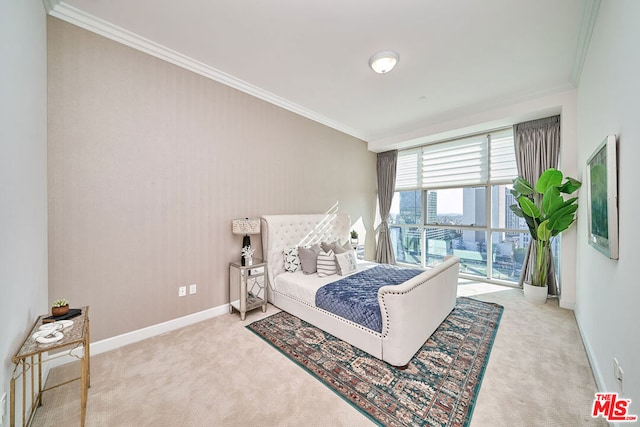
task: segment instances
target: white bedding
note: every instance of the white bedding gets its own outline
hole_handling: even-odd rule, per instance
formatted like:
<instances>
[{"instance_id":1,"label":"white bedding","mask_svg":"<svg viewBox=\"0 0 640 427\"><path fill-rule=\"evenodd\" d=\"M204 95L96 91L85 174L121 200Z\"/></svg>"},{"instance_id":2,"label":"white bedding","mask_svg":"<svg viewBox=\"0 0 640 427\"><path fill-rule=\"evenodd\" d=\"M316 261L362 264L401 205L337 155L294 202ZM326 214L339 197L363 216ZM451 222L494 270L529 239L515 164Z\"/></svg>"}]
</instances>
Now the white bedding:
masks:
<instances>
[{"instance_id":1,"label":"white bedding","mask_svg":"<svg viewBox=\"0 0 640 427\"><path fill-rule=\"evenodd\" d=\"M325 285L339 280L352 274L374 267L376 263L359 260L356 271L348 275L333 275L320 277L316 274L304 274L301 270L294 273L288 272L282 273L275 277L274 284L275 290L287 296L304 302L315 307L315 296L318 289Z\"/></svg>"}]
</instances>

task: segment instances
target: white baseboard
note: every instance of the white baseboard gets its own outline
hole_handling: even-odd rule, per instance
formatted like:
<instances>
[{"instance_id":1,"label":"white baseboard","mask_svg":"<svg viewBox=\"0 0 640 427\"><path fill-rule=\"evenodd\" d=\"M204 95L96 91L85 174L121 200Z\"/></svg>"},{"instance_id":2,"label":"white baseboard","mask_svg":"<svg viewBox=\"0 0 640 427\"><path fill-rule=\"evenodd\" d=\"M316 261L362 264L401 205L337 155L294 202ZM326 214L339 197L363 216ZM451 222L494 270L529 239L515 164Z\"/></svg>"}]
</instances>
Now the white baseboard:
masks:
<instances>
[{"instance_id":1,"label":"white baseboard","mask_svg":"<svg viewBox=\"0 0 640 427\"><path fill-rule=\"evenodd\" d=\"M576 322L587 356L589 362L592 370L598 391L606 391L606 383L602 372L597 362L593 353L591 345L587 337L584 333L579 320L576 315Z\"/></svg>"},{"instance_id":2,"label":"white baseboard","mask_svg":"<svg viewBox=\"0 0 640 427\"><path fill-rule=\"evenodd\" d=\"M229 307L229 303L216 307L182 317L126 333L95 342L90 343L90 349L91 355L95 355L115 349L178 329L196 323L228 313ZM49 369L77 360L74 356L69 355L53 359L47 364ZM70 353L77 356L83 352L81 346Z\"/></svg>"},{"instance_id":3,"label":"white baseboard","mask_svg":"<svg viewBox=\"0 0 640 427\"><path fill-rule=\"evenodd\" d=\"M608 392L602 371L596 360L592 350L592 347L587 337L584 333L577 316L576 317L576 321L581 338L590 364L591 370L594 376L595 381L598 392ZM610 427L621 427L620 423L614 422L609 422Z\"/></svg>"},{"instance_id":4,"label":"white baseboard","mask_svg":"<svg viewBox=\"0 0 640 427\"><path fill-rule=\"evenodd\" d=\"M574 311L575 313L575 302L573 301L567 301L562 298L560 298L559 301L559 306L562 308L568 309Z\"/></svg>"}]
</instances>

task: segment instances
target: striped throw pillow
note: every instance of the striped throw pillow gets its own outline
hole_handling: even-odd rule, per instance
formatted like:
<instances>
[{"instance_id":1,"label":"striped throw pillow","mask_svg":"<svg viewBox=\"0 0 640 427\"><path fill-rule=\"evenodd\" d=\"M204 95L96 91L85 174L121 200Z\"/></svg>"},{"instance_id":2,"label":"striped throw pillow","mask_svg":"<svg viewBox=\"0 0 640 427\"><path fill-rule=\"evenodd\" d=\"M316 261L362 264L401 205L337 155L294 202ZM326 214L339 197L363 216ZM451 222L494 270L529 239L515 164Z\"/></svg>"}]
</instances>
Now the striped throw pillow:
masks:
<instances>
[{"instance_id":1,"label":"striped throw pillow","mask_svg":"<svg viewBox=\"0 0 640 427\"><path fill-rule=\"evenodd\" d=\"M334 252L331 250L327 252L322 251L318 254L317 261L317 269L318 277L323 277L331 275L336 274L336 265Z\"/></svg>"}]
</instances>

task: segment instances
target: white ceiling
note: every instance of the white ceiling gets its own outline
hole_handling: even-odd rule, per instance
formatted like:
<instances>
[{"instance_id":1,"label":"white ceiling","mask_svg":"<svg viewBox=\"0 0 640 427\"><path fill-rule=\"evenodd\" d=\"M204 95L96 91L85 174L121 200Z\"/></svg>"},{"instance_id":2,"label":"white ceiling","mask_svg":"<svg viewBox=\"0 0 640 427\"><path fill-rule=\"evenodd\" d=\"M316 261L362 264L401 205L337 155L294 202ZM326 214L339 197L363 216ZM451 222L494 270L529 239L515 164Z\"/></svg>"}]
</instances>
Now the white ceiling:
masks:
<instances>
[{"instance_id":1,"label":"white ceiling","mask_svg":"<svg viewBox=\"0 0 640 427\"><path fill-rule=\"evenodd\" d=\"M46 0L50 14L175 63L362 139L377 147L376 151L395 146L440 122L570 89L577 84L590 34L589 23L595 19L597 0L367 0L283 0L269 1L247 0L65 0ZM392 73L376 75L368 66L368 59L375 52L392 49L399 53L401 59Z\"/></svg>"}]
</instances>

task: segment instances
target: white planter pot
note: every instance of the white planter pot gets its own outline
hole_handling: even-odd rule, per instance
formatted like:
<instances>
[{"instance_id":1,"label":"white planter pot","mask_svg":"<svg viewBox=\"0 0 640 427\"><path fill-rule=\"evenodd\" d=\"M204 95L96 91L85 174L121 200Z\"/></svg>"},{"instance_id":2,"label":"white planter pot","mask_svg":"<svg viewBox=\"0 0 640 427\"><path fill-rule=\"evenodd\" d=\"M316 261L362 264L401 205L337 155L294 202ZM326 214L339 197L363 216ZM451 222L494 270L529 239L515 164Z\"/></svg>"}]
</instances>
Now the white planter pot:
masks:
<instances>
[{"instance_id":1,"label":"white planter pot","mask_svg":"<svg viewBox=\"0 0 640 427\"><path fill-rule=\"evenodd\" d=\"M536 304L545 304L546 302L548 291L548 286L541 287L539 286L533 286L524 282L523 286L525 299L531 303Z\"/></svg>"}]
</instances>

